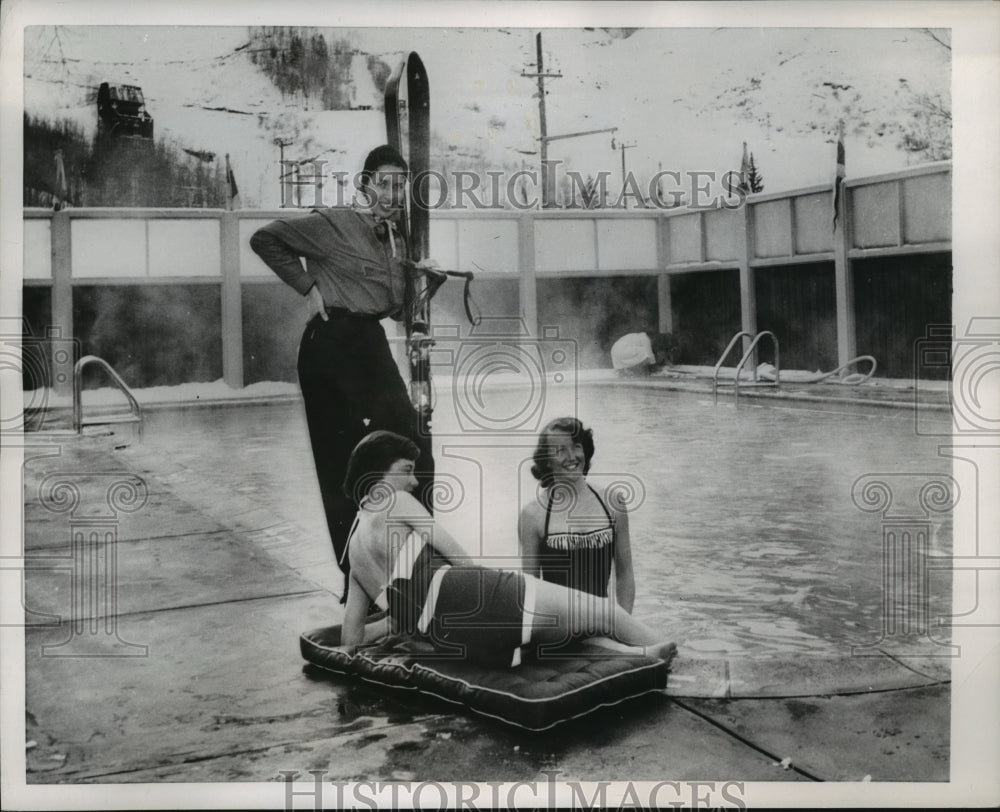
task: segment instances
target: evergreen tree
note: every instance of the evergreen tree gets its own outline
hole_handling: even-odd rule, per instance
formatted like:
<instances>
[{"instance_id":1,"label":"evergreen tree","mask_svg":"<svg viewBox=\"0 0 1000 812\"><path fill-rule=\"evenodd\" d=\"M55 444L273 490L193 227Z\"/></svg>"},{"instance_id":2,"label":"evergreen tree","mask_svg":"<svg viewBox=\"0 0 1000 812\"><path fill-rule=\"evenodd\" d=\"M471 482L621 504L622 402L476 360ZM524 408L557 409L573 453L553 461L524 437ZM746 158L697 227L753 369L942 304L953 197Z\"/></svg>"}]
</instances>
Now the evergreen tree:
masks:
<instances>
[{"instance_id":1,"label":"evergreen tree","mask_svg":"<svg viewBox=\"0 0 1000 812\"><path fill-rule=\"evenodd\" d=\"M72 206L141 207L202 207L221 208L225 206L224 174L215 156L206 153L193 156L162 140L156 141L141 138L100 135L89 141L79 126L67 121L53 122L24 114L24 163L23 202L25 206L53 207L57 197L55 161L56 150L62 151L68 193L65 202Z\"/></svg>"},{"instance_id":2,"label":"evergreen tree","mask_svg":"<svg viewBox=\"0 0 1000 812\"><path fill-rule=\"evenodd\" d=\"M355 79L353 75L354 57L359 54L366 55L366 66L378 92L382 91L391 72L390 66L377 56L359 51L348 37L328 40L326 34L313 28L265 27L252 27L250 31L251 59L284 95L300 95L304 101L316 100L323 110L343 110L352 108ZM368 99L362 99L360 104L369 104Z\"/></svg>"},{"instance_id":3,"label":"evergreen tree","mask_svg":"<svg viewBox=\"0 0 1000 812\"><path fill-rule=\"evenodd\" d=\"M751 193L758 193L763 192L764 188L763 178L759 173L756 166L753 153L751 151L745 181L746 188Z\"/></svg>"},{"instance_id":4,"label":"evergreen tree","mask_svg":"<svg viewBox=\"0 0 1000 812\"><path fill-rule=\"evenodd\" d=\"M588 175L582 193L584 207L588 209L599 208L602 202L600 199L598 184L596 180L592 175Z\"/></svg>"},{"instance_id":5,"label":"evergreen tree","mask_svg":"<svg viewBox=\"0 0 1000 812\"><path fill-rule=\"evenodd\" d=\"M53 205L57 196L55 154L58 149L62 151L68 189L67 203L74 206L81 206L79 168L86 162L89 152L89 145L81 128L72 122L64 120L53 123L24 113L23 118L24 134L23 187L23 205L49 207Z\"/></svg>"}]
</instances>

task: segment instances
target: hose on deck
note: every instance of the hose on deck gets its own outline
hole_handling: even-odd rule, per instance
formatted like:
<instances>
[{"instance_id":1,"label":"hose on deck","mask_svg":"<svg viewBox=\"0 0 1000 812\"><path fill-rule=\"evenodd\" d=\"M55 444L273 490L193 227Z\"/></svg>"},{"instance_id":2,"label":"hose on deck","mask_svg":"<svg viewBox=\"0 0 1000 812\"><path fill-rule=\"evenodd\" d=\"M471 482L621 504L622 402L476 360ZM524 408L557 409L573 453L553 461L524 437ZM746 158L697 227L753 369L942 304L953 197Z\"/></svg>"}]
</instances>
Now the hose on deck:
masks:
<instances>
[{"instance_id":1,"label":"hose on deck","mask_svg":"<svg viewBox=\"0 0 1000 812\"><path fill-rule=\"evenodd\" d=\"M796 378L788 381L795 383L818 383L826 380L834 376L840 375L839 379L833 382L848 385L859 385L870 379L874 374L877 368L877 360L871 355L862 355L854 358L833 370L824 373L818 372L809 377ZM859 372L843 375L844 370L862 361L868 361L872 365L866 373ZM762 369L758 367L758 376L774 378L773 366L765 365L771 369ZM786 373L782 370L782 378L784 379Z\"/></svg>"}]
</instances>

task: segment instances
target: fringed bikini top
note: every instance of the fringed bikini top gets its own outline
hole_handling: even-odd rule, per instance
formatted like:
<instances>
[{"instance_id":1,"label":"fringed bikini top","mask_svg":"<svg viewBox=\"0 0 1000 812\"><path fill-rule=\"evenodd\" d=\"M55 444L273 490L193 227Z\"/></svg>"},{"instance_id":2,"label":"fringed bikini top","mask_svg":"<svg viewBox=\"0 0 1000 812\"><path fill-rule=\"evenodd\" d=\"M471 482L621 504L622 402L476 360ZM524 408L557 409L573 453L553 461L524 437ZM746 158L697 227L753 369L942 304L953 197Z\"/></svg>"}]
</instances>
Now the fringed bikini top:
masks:
<instances>
[{"instance_id":1,"label":"fringed bikini top","mask_svg":"<svg viewBox=\"0 0 1000 812\"><path fill-rule=\"evenodd\" d=\"M612 516L596 491L588 484L591 491L597 499L608 520L608 526L585 532L575 532L571 531L549 534L549 528L553 497L550 492L546 510L541 556L542 579L602 597L607 597L608 584L614 560L615 538L615 528Z\"/></svg>"}]
</instances>

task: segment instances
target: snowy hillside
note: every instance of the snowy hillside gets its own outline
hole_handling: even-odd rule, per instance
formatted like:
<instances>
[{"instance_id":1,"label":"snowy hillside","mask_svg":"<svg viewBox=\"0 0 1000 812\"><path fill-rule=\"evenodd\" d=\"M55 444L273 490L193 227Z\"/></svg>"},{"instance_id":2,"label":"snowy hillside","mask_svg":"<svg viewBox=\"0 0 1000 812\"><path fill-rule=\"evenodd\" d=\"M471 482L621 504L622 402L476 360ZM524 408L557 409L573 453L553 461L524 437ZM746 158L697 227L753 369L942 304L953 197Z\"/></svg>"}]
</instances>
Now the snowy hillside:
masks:
<instances>
[{"instance_id":1,"label":"snowy hillside","mask_svg":"<svg viewBox=\"0 0 1000 812\"><path fill-rule=\"evenodd\" d=\"M545 71L562 75L546 82L549 135L617 127L617 143L635 144L626 153L627 168L642 179L657 171L722 171L738 168L743 140L748 142L769 193L831 181L837 119L846 119L848 178L902 168L917 159L899 148L902 127L913 128L912 101L920 93L950 109L950 50L925 32L912 29L685 29L546 30L543 35ZM25 109L30 114L74 120L90 135L96 128L95 88L103 81L140 85L156 124L156 134L186 148L230 155L244 199L266 208L279 205L277 138L292 141L285 158L320 157L333 169L355 171L368 146L385 139L380 97L365 66L365 53L394 66L408 50L419 51L431 81L432 125L438 150L434 166L536 167L539 106L535 81L520 74L535 72L535 31L524 29L326 29L330 37L348 38L362 54L351 65L354 104L373 106L371 111L320 111L300 97L283 96L247 54L248 29L241 27L59 27L28 28L25 46ZM552 142L548 155L587 175L607 170L615 183L620 179L621 151L612 150L608 133Z\"/></svg>"}]
</instances>

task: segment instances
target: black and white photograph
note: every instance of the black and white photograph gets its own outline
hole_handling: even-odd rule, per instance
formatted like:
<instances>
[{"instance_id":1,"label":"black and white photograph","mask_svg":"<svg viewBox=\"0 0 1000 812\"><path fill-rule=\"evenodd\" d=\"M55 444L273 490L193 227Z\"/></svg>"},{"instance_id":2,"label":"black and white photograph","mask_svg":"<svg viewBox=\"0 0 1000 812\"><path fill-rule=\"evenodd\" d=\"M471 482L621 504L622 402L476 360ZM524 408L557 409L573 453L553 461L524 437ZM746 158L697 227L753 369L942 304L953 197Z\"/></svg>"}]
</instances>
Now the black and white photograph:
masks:
<instances>
[{"instance_id":1,"label":"black and white photograph","mask_svg":"<svg viewBox=\"0 0 1000 812\"><path fill-rule=\"evenodd\" d=\"M992 3L314 3L41 3L5 2L1 20L0 541L2 548L0 724L4 810L138 808L748 808L752 806L992 806L999 803L1000 455L1000 214L994 179L1000 172L1000 10Z\"/></svg>"}]
</instances>

